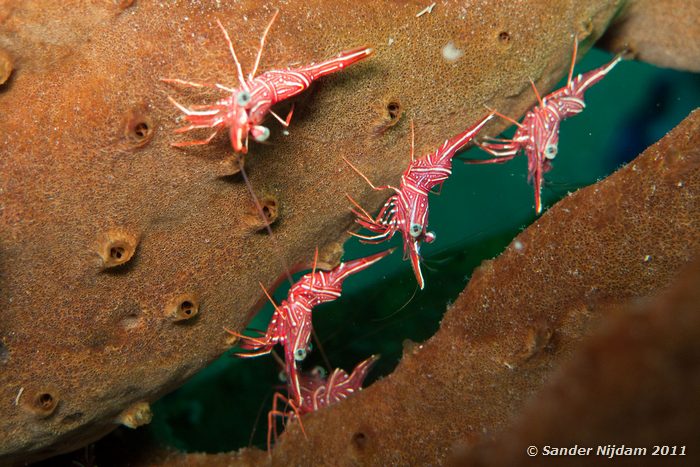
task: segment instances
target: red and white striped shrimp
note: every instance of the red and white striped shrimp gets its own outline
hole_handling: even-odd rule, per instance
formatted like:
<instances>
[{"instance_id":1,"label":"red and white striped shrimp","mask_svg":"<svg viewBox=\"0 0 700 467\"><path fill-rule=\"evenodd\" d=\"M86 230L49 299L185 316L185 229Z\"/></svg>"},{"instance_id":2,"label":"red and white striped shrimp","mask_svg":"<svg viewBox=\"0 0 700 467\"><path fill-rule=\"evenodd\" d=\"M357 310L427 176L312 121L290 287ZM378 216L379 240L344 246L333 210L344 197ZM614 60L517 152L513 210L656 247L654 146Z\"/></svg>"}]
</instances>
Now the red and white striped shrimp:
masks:
<instances>
[{"instance_id":1,"label":"red and white striped shrimp","mask_svg":"<svg viewBox=\"0 0 700 467\"><path fill-rule=\"evenodd\" d=\"M351 374L339 368L335 369L330 375L326 375L326 371L321 367L317 367L310 372L300 373L299 378L299 385L301 392L301 404L297 406L293 399L289 399L278 392L274 394L272 409L268 414L268 451L271 445L272 432L277 438L276 426L274 418L278 416L283 417L300 416L329 406L347 398L353 394L362 390L363 383L371 369L380 357L377 355L373 355L356 365ZM281 402L292 410L280 410L277 405ZM291 395L293 390L287 375L288 390Z\"/></svg>"},{"instance_id":2,"label":"red and white striped shrimp","mask_svg":"<svg viewBox=\"0 0 700 467\"><path fill-rule=\"evenodd\" d=\"M256 77L266 36L277 16L277 10L263 33L255 62L251 73L245 78L228 32L217 18L217 23L224 35L236 67L239 87L235 88L219 84L203 83L178 79L161 78L162 81L192 87L214 87L230 94L212 104L190 106L189 108L169 97L170 101L183 113L188 125L174 131L178 134L201 128L214 128L213 132L205 139L172 143L173 146L180 147L207 144L223 129L228 128L231 143L235 152L247 153L249 135L257 141L265 141L269 136L269 129L262 124L268 113L278 120L284 127L288 126L292 116L293 107L285 120L271 110L272 106L281 101L297 95L305 90L317 79L341 70L371 55L373 50L365 46L342 52L334 58L318 63L291 69L267 71Z\"/></svg>"},{"instance_id":3,"label":"red and white striped shrimp","mask_svg":"<svg viewBox=\"0 0 700 467\"><path fill-rule=\"evenodd\" d=\"M356 365L351 374L339 368L335 369L330 375L326 376L322 368L318 367L308 374L302 374L300 386L303 401L298 411L302 414L318 410L345 399L352 394L361 390L364 381L368 373L379 358L378 354L374 355Z\"/></svg>"},{"instance_id":4,"label":"red and white striped shrimp","mask_svg":"<svg viewBox=\"0 0 700 467\"><path fill-rule=\"evenodd\" d=\"M355 207L352 211L357 217L355 222L378 235L370 236L349 232L366 243L378 243L391 239L398 230L402 233L404 249L404 259L410 259L414 273L420 288L424 289L424 280L420 266L420 248L421 242L431 243L436 239L435 233L427 230L428 220L428 196L431 190L445 181L451 174L452 159L459 150L465 147L492 117L493 113L482 118L478 123L450 139L434 152L418 159L414 159L414 138L413 125L411 121L411 162L401 178L399 189L390 185L376 187L371 181L346 159L344 160L375 190L391 189L395 192L386 202L376 217L372 217L350 196L346 195Z\"/></svg>"},{"instance_id":5,"label":"red and white striped shrimp","mask_svg":"<svg viewBox=\"0 0 700 467\"><path fill-rule=\"evenodd\" d=\"M333 301L340 297L344 280L348 277L369 267L391 253L392 249L370 256L342 263L330 271L316 270L317 251L312 272L305 275L290 287L287 298L277 305L265 334L258 337L243 336L233 331L227 330L231 334L240 338L239 347L250 352L236 354L241 357L255 357L269 353L277 343L283 345L285 353L285 370L288 376L289 394L298 408L302 405L302 391L296 363L303 361L307 355L312 332L312 309L320 304Z\"/></svg>"},{"instance_id":6,"label":"red and white striped shrimp","mask_svg":"<svg viewBox=\"0 0 700 467\"><path fill-rule=\"evenodd\" d=\"M528 181L534 184L535 207L538 215L542 211L541 196L543 175L552 168L552 163L558 152L559 129L561 121L579 113L585 108L584 93L609 73L622 58L619 54L612 61L605 65L572 79L579 41L575 41L573 55L566 86L559 89L542 98L531 80L532 86L539 103L526 113L521 123L499 113L498 115L514 124L518 127L512 139L488 138L481 142L476 141L476 145L495 157L491 159L466 161L474 164L503 163L515 157L522 151L528 157Z\"/></svg>"}]
</instances>

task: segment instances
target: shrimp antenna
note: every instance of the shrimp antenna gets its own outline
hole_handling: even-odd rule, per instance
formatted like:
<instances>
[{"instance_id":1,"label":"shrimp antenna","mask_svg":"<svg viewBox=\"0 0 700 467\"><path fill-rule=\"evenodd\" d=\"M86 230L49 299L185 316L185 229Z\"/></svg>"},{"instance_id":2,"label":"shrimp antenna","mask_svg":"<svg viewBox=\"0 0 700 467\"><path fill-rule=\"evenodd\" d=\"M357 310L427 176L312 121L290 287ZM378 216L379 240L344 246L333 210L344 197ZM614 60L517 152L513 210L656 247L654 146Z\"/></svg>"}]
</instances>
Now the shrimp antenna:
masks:
<instances>
[{"instance_id":1,"label":"shrimp antenna","mask_svg":"<svg viewBox=\"0 0 700 467\"><path fill-rule=\"evenodd\" d=\"M407 307L412 301L415 297L419 289L419 287L417 283L416 285L413 292L413 293L409 299L399 308L398 309L387 316L373 320L374 322L378 322L385 321L391 318Z\"/></svg>"},{"instance_id":2,"label":"shrimp antenna","mask_svg":"<svg viewBox=\"0 0 700 467\"><path fill-rule=\"evenodd\" d=\"M252 72L249 75L249 79L252 80L256 74L260 61L266 37L270 29L278 15L280 9L277 9L273 15L273 16L263 33L261 39L259 49L257 55Z\"/></svg>"},{"instance_id":3,"label":"shrimp antenna","mask_svg":"<svg viewBox=\"0 0 700 467\"><path fill-rule=\"evenodd\" d=\"M241 66L236 54L231 40L227 31L217 17L217 23L224 35L229 48L231 54L235 63L237 70L239 81L241 85L246 91L250 92L244 77Z\"/></svg>"},{"instance_id":4,"label":"shrimp antenna","mask_svg":"<svg viewBox=\"0 0 700 467\"><path fill-rule=\"evenodd\" d=\"M496 110L491 108L484 104L484 107L492 113L497 116L519 127L523 127L521 126L523 125L516 120L506 115L501 113Z\"/></svg>"},{"instance_id":5,"label":"shrimp antenna","mask_svg":"<svg viewBox=\"0 0 700 467\"><path fill-rule=\"evenodd\" d=\"M413 163L414 159L415 139L414 124L413 119L412 118L410 122L411 132L411 160Z\"/></svg>"},{"instance_id":6,"label":"shrimp antenna","mask_svg":"<svg viewBox=\"0 0 700 467\"><path fill-rule=\"evenodd\" d=\"M280 312L280 311L277 305L266 289L262 282L259 282L259 284L263 291L266 296L272 305L273 305L276 312Z\"/></svg>"},{"instance_id":7,"label":"shrimp antenna","mask_svg":"<svg viewBox=\"0 0 700 467\"><path fill-rule=\"evenodd\" d=\"M542 99L532 78L529 78L531 85L536 96L540 106L544 108L544 104Z\"/></svg>"},{"instance_id":8,"label":"shrimp antenna","mask_svg":"<svg viewBox=\"0 0 700 467\"><path fill-rule=\"evenodd\" d=\"M575 66L578 48L578 38L574 36L574 44L573 55L567 80L567 86L571 83L573 75L574 68Z\"/></svg>"}]
</instances>

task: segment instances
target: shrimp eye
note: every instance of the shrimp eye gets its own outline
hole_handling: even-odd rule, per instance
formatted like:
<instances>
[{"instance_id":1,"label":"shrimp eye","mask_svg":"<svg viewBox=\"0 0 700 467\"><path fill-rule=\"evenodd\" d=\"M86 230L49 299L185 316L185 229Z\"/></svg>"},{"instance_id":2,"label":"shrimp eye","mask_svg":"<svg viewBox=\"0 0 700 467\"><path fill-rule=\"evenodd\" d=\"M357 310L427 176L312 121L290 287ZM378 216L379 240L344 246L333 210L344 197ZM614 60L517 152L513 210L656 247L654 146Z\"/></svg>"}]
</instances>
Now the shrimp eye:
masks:
<instances>
[{"instance_id":1,"label":"shrimp eye","mask_svg":"<svg viewBox=\"0 0 700 467\"><path fill-rule=\"evenodd\" d=\"M423 229L422 225L415 223L411 224L409 232L412 237L417 237L421 234Z\"/></svg>"},{"instance_id":2,"label":"shrimp eye","mask_svg":"<svg viewBox=\"0 0 700 467\"><path fill-rule=\"evenodd\" d=\"M316 366L312 371L313 375L318 377L321 379L325 379L327 375L326 369L320 366Z\"/></svg>"},{"instance_id":3,"label":"shrimp eye","mask_svg":"<svg viewBox=\"0 0 700 467\"><path fill-rule=\"evenodd\" d=\"M284 383L287 382L287 373L283 370L278 373L278 377L279 381Z\"/></svg>"},{"instance_id":4,"label":"shrimp eye","mask_svg":"<svg viewBox=\"0 0 700 467\"><path fill-rule=\"evenodd\" d=\"M261 126L255 126L252 131L254 139L258 142L262 142L266 141L269 137L270 135L270 131L267 127Z\"/></svg>"},{"instance_id":5,"label":"shrimp eye","mask_svg":"<svg viewBox=\"0 0 700 467\"><path fill-rule=\"evenodd\" d=\"M306 358L307 354L307 353L306 349L301 348L297 349L296 349L294 353L294 357L295 361L301 362L302 361Z\"/></svg>"},{"instance_id":6,"label":"shrimp eye","mask_svg":"<svg viewBox=\"0 0 700 467\"><path fill-rule=\"evenodd\" d=\"M557 146L554 144L548 144L545 149L545 158L550 159L550 160L555 158L557 154Z\"/></svg>"},{"instance_id":7,"label":"shrimp eye","mask_svg":"<svg viewBox=\"0 0 700 467\"><path fill-rule=\"evenodd\" d=\"M236 103L240 106L244 106L248 105L251 101L251 96L250 92L246 90L243 90L238 92L236 96Z\"/></svg>"}]
</instances>

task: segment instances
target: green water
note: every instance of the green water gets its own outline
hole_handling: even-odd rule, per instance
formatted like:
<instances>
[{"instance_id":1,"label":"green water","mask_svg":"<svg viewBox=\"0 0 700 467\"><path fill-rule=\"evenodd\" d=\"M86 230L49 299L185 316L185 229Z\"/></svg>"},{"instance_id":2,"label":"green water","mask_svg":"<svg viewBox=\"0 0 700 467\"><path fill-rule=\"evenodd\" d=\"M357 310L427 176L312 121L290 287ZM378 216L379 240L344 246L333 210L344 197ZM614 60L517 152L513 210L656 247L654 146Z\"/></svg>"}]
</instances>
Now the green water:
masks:
<instances>
[{"instance_id":1,"label":"green water","mask_svg":"<svg viewBox=\"0 0 700 467\"><path fill-rule=\"evenodd\" d=\"M379 353L383 356L368 378L368 384L391 371L399 361L403 340L423 341L434 333L447 306L465 286L473 269L484 260L497 256L519 231L534 220L533 189L526 181L526 158L521 156L506 164L469 166L455 161L453 176L445 183L440 196L431 197L430 228L438 234L436 242L421 248L426 260L424 272L427 285L424 291L416 293L415 279L408 263L402 261L400 252L346 281L342 298L336 302L320 306L314 311L314 325L331 365L349 370L357 363L372 354ZM690 111L700 105L700 76L666 70L635 62L623 62L586 94L587 109L582 113L562 123L559 152L543 193L545 209L565 195L604 177L676 126ZM265 446L266 414L270 407L272 394L276 391L278 368L271 357L241 360L225 355L197 375L186 384L154 405L154 420L146 429L152 438L181 450L217 452L233 450L250 444ZM366 246L353 239L347 242L345 259L352 259L385 249L390 245ZM603 64L613 57L595 49L578 64L576 72L587 71ZM273 309L266 307L252 325L263 330ZM324 363L316 350L308 357L308 367ZM484 157L476 148L463 155L470 158ZM275 292L277 300L284 299L286 287ZM400 247L400 235L389 244Z\"/></svg>"}]
</instances>

